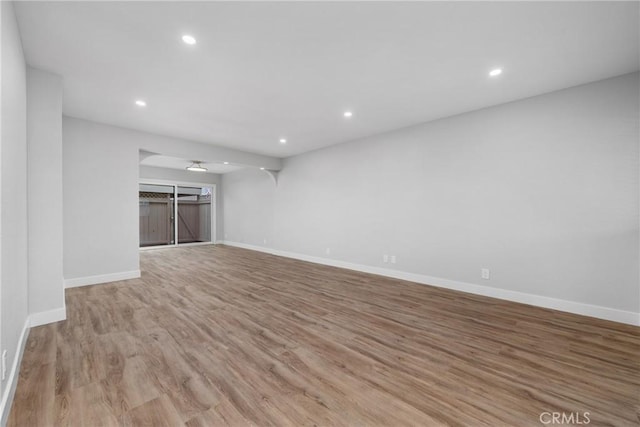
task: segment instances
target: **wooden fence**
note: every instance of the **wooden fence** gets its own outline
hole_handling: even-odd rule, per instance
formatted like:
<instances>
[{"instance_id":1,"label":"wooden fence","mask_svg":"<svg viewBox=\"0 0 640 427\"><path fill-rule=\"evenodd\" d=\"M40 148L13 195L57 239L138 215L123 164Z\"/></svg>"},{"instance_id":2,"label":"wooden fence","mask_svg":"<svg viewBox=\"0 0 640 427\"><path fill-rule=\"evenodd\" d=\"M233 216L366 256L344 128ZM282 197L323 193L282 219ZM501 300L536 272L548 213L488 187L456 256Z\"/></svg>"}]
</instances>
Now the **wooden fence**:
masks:
<instances>
[{"instance_id":1,"label":"wooden fence","mask_svg":"<svg viewBox=\"0 0 640 427\"><path fill-rule=\"evenodd\" d=\"M139 202L140 206L140 247L173 244L174 237L173 224L174 208L173 199L170 194L140 192ZM211 202L208 197L201 200L179 200L178 207L178 243L205 242L211 241Z\"/></svg>"}]
</instances>

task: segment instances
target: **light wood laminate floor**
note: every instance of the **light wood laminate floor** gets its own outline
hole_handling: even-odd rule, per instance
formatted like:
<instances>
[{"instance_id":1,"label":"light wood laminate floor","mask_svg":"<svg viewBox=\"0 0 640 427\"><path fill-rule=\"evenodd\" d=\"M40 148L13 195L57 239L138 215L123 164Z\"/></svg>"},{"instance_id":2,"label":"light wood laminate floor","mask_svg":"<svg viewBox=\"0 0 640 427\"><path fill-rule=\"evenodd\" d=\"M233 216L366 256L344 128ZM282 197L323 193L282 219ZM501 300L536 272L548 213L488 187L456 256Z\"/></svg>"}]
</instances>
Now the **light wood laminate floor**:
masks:
<instances>
[{"instance_id":1,"label":"light wood laminate floor","mask_svg":"<svg viewBox=\"0 0 640 427\"><path fill-rule=\"evenodd\" d=\"M320 426L487 425L540 426L541 412L589 413L590 425L638 425L640 401L640 328L381 277L222 246L203 246L141 252L142 278L66 290L67 320L30 330L8 426L125 425L186 426L245 425Z\"/></svg>"}]
</instances>

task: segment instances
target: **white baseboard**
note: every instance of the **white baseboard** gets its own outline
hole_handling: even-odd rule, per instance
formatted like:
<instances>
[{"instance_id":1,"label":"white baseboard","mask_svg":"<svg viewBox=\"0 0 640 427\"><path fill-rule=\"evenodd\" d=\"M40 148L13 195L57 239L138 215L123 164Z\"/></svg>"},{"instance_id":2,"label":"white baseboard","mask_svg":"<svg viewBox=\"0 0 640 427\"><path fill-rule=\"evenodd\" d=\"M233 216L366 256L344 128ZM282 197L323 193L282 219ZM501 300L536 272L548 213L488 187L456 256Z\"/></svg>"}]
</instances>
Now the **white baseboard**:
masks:
<instances>
[{"instance_id":1,"label":"white baseboard","mask_svg":"<svg viewBox=\"0 0 640 427\"><path fill-rule=\"evenodd\" d=\"M278 250L271 248L229 241L219 241L218 243L295 259L368 273L444 288L536 306L613 321L632 325L640 326L640 313L615 309L611 308L532 294L508 290L447 279L383 268L352 263L331 259Z\"/></svg>"},{"instance_id":2,"label":"white baseboard","mask_svg":"<svg viewBox=\"0 0 640 427\"><path fill-rule=\"evenodd\" d=\"M26 318L18 343L11 370L7 379L7 384L4 393L0 402L0 425L5 426L6 425L18 382L19 370L25 347L27 341L28 333L30 329L30 317Z\"/></svg>"},{"instance_id":3,"label":"white baseboard","mask_svg":"<svg viewBox=\"0 0 640 427\"><path fill-rule=\"evenodd\" d=\"M30 316L30 326L34 327L56 322L66 320L66 307L56 309L42 312L32 313Z\"/></svg>"},{"instance_id":4,"label":"white baseboard","mask_svg":"<svg viewBox=\"0 0 640 427\"><path fill-rule=\"evenodd\" d=\"M260 246L242 243L230 241L223 241L221 240L216 242L216 244L231 246L246 249L267 253L275 255L278 255L277 252L282 252L268 247L264 246Z\"/></svg>"},{"instance_id":5,"label":"white baseboard","mask_svg":"<svg viewBox=\"0 0 640 427\"><path fill-rule=\"evenodd\" d=\"M70 288L89 285L105 283L124 280L139 278L141 274L140 270L133 270L135 271L130 271L106 274L102 275L91 276L68 279L64 280L65 288Z\"/></svg>"}]
</instances>

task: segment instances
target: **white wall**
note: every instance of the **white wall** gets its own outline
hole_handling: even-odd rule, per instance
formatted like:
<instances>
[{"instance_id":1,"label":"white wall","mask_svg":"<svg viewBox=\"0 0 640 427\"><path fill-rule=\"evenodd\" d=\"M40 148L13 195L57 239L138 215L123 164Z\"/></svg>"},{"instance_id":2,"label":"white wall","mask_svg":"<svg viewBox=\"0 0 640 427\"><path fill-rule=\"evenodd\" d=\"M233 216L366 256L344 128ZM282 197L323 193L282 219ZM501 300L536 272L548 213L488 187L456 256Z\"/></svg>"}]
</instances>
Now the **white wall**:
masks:
<instances>
[{"instance_id":1,"label":"white wall","mask_svg":"<svg viewBox=\"0 0 640 427\"><path fill-rule=\"evenodd\" d=\"M184 170L146 166L141 165L139 168L139 175L141 182L145 179L154 180L169 181L175 183L184 183L182 182L209 184L215 184L216 192L214 196L214 201L216 209L215 213L216 217L216 238L221 240L223 233L223 227L222 194L221 175L217 174L196 172Z\"/></svg>"},{"instance_id":2,"label":"white wall","mask_svg":"<svg viewBox=\"0 0 640 427\"><path fill-rule=\"evenodd\" d=\"M32 68L27 68L27 134L28 156L28 219L29 311L32 315L32 325L65 319L65 309L63 276L62 157L62 78L56 75Z\"/></svg>"},{"instance_id":3,"label":"white wall","mask_svg":"<svg viewBox=\"0 0 640 427\"><path fill-rule=\"evenodd\" d=\"M639 75L635 73L436 121L324 149L287 159L275 188L267 176L249 170L223 175L225 240L260 246L266 238L276 250L441 278L441 282L483 285L503 292L486 292L493 295L519 296L515 292L580 303L586 312L592 304L595 312L637 321L639 309L639 152L638 107ZM383 264L382 254L397 255L397 264ZM491 280L480 279L480 268L491 268ZM529 301L548 301L540 298L522 299Z\"/></svg>"},{"instance_id":4,"label":"white wall","mask_svg":"<svg viewBox=\"0 0 640 427\"><path fill-rule=\"evenodd\" d=\"M127 273L134 273L139 270L138 233L138 201L137 192L138 170L138 146L128 131L87 121L63 117L63 190L64 278L68 280Z\"/></svg>"},{"instance_id":5,"label":"white wall","mask_svg":"<svg viewBox=\"0 0 640 427\"><path fill-rule=\"evenodd\" d=\"M263 171L254 169L246 169L222 175L224 233L219 235L226 241L232 241L267 247L272 247L279 242L274 240L274 218L276 198L276 187L271 177ZM302 241L306 238L306 233L301 231L298 235Z\"/></svg>"},{"instance_id":6,"label":"white wall","mask_svg":"<svg viewBox=\"0 0 640 427\"><path fill-rule=\"evenodd\" d=\"M12 366L19 351L19 342L28 314L27 274L27 168L26 111L26 88L25 65L21 43L12 3L3 1L0 5L1 25L1 126L0 156L1 160L0 185L0 280L1 322L0 348L8 351L8 370ZM3 400L10 394L7 387L8 381L3 381L1 387Z\"/></svg>"}]
</instances>

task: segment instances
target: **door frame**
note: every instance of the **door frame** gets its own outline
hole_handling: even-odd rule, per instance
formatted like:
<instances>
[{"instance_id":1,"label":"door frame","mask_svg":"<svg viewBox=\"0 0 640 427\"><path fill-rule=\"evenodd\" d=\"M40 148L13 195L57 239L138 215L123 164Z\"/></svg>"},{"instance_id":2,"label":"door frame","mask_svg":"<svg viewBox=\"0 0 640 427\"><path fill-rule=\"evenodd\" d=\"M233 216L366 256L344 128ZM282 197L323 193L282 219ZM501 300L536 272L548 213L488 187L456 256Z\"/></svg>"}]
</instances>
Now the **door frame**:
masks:
<instances>
[{"instance_id":1,"label":"door frame","mask_svg":"<svg viewBox=\"0 0 640 427\"><path fill-rule=\"evenodd\" d=\"M140 247L140 240L138 240L138 247L140 251L167 248L206 245L214 244L217 240L217 214L216 210L217 204L217 184L198 182L194 182L154 179L148 179L140 178L138 181L138 191L141 184L174 186L174 192L174 244ZM181 244L178 243L178 210L177 189L178 186L185 187L191 186L194 187L209 187L212 189L211 206L211 240L208 242L185 243ZM138 231L141 229L139 224Z\"/></svg>"}]
</instances>

